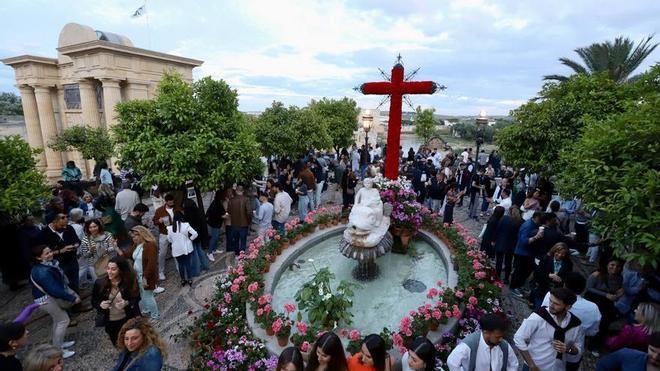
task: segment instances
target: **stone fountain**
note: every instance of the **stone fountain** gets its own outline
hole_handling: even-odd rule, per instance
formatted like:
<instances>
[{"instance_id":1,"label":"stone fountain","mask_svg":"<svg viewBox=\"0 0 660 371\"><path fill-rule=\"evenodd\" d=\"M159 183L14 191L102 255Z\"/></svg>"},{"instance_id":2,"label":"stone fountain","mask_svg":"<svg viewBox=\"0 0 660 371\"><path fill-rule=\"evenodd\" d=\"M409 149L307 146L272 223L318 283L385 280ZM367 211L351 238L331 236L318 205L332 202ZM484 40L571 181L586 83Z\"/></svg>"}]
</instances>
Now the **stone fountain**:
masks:
<instances>
[{"instance_id":1,"label":"stone fountain","mask_svg":"<svg viewBox=\"0 0 660 371\"><path fill-rule=\"evenodd\" d=\"M373 187L374 178L364 178L364 187L357 192L354 205L349 216L349 222L340 242L340 251L346 257L357 260L358 264L353 271L353 276L360 281L367 281L375 279L379 274L379 268L376 262L377 258L391 251L393 243L393 237L388 231L390 224L390 215L392 208L390 204L383 204L378 190Z\"/></svg>"}]
</instances>

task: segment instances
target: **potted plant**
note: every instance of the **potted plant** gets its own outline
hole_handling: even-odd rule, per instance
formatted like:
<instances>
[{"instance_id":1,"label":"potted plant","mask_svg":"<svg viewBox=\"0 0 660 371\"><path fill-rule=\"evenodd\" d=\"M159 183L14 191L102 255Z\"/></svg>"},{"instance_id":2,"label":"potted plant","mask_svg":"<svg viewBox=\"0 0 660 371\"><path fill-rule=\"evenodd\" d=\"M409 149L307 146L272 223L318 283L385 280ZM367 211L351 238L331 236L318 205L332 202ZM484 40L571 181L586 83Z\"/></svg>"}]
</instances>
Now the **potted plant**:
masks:
<instances>
[{"instance_id":1,"label":"potted plant","mask_svg":"<svg viewBox=\"0 0 660 371\"><path fill-rule=\"evenodd\" d=\"M345 281L341 281L335 290L331 290L331 282L335 277L333 273L327 268L323 268L316 273L313 278L302 286L295 295L299 308L307 310L309 321L313 324L320 326L327 330L334 328L339 321L349 325L352 321L352 314L350 310L352 306L353 289L359 285Z\"/></svg>"},{"instance_id":2,"label":"potted plant","mask_svg":"<svg viewBox=\"0 0 660 371\"><path fill-rule=\"evenodd\" d=\"M297 347L301 352L306 362L308 360L309 352L313 344L316 340L316 335L320 329L316 326L307 324L301 320L302 316L299 312L298 315L298 320L295 325L297 331L292 335L290 339L292 344Z\"/></svg>"},{"instance_id":3,"label":"potted plant","mask_svg":"<svg viewBox=\"0 0 660 371\"><path fill-rule=\"evenodd\" d=\"M288 317L281 314L275 314L275 320L271 323L271 328L277 338L278 344L280 347L284 347L288 344L292 326L292 321Z\"/></svg>"}]
</instances>

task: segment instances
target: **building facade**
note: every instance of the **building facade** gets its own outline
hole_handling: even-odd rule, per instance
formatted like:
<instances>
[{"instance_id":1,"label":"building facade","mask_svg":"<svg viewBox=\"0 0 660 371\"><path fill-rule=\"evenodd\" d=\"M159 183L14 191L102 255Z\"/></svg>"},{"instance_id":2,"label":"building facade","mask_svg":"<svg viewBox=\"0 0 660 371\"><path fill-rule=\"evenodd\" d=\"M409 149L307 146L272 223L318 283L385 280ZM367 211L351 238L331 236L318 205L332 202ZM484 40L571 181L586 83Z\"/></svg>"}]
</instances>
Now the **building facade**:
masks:
<instances>
[{"instance_id":1,"label":"building facade","mask_svg":"<svg viewBox=\"0 0 660 371\"><path fill-rule=\"evenodd\" d=\"M91 176L94 165L93 161L84 161L78 152L61 153L50 149L47 144L62 130L75 125L111 128L117 122L114 108L117 103L129 100L153 98L160 80L165 72L177 72L187 81L192 82L192 69L204 63L198 60L171 55L135 47L128 38L117 34L94 30L90 27L70 22L62 28L58 42L58 58L50 58L28 55L5 58L1 61L14 69L17 83L21 96L28 141L32 147L45 149L38 157L38 166L45 170L49 180L57 180L66 161L74 160L85 176Z\"/></svg>"}]
</instances>

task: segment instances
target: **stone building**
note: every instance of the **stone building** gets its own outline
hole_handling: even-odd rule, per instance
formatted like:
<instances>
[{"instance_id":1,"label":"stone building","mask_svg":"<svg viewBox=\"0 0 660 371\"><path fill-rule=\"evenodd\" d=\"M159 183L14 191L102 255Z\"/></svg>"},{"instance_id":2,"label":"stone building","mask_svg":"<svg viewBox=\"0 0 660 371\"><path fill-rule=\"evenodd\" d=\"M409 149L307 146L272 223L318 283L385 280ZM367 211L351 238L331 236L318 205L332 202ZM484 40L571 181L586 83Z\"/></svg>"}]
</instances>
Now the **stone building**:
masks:
<instances>
[{"instance_id":1,"label":"stone building","mask_svg":"<svg viewBox=\"0 0 660 371\"><path fill-rule=\"evenodd\" d=\"M26 55L6 58L1 61L15 70L16 80L21 95L28 140L32 147L45 149L38 157L38 166L45 170L50 181L59 179L62 166L69 160L74 160L86 176L92 176L93 161L85 162L78 152L63 153L54 151L46 145L58 132L74 125L111 128L116 122L116 114L113 108L117 103L128 100L153 98L158 84L165 71L175 71L188 81L192 82L192 70L204 62L197 60L134 47L128 38L112 33L95 30L87 26L69 22L60 32L58 43L58 57L54 58Z\"/></svg>"}]
</instances>

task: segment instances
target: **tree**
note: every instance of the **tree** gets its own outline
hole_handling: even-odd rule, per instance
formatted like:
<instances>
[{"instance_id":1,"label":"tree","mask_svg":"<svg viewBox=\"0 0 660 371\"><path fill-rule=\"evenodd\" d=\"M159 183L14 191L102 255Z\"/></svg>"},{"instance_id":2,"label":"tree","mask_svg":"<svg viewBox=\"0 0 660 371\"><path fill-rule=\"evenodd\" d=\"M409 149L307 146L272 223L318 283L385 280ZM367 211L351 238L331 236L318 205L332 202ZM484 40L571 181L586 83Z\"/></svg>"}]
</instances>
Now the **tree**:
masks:
<instances>
[{"instance_id":1,"label":"tree","mask_svg":"<svg viewBox=\"0 0 660 371\"><path fill-rule=\"evenodd\" d=\"M650 44L654 35L650 35L636 46L629 38L617 37L613 43L609 41L602 43L594 43L587 47L581 47L574 50L584 62L584 66L577 62L567 58L559 58L560 62L574 70L576 74L588 75L606 72L610 79L618 83L625 82L633 71L642 63L644 59L650 55L658 45L658 43ZM549 75L544 77L545 80L551 80L566 81L568 77L561 75Z\"/></svg>"},{"instance_id":2,"label":"tree","mask_svg":"<svg viewBox=\"0 0 660 371\"><path fill-rule=\"evenodd\" d=\"M294 137L293 126L293 107L286 108L283 103L274 101L271 106L264 111L257 119L256 124L257 140L261 146L262 152L267 156L287 156L292 155L294 151L292 138Z\"/></svg>"},{"instance_id":3,"label":"tree","mask_svg":"<svg viewBox=\"0 0 660 371\"><path fill-rule=\"evenodd\" d=\"M436 123L433 116L435 109L422 109L419 105L416 110L416 114L414 120L414 131L415 135L419 137L424 143L428 142L434 135L436 132L436 128L435 130Z\"/></svg>"},{"instance_id":4,"label":"tree","mask_svg":"<svg viewBox=\"0 0 660 371\"><path fill-rule=\"evenodd\" d=\"M124 102L117 105L118 124L113 127L121 166L133 169L142 176L144 184L155 184L168 188L177 188L189 179L203 190L216 189L219 184L248 181L261 172L263 166L259 158L260 154L254 131L245 115L238 111L237 92L229 87L223 80L217 81L207 77L197 81L191 86L176 74L166 74L161 81L156 99Z\"/></svg>"},{"instance_id":5,"label":"tree","mask_svg":"<svg viewBox=\"0 0 660 371\"><path fill-rule=\"evenodd\" d=\"M599 211L600 217L593 219L594 227L611 239L616 254L630 261L636 261L643 265L650 265L657 269L660 259L660 239L657 234L660 223L660 141L660 95L656 89L655 94L648 96L622 113L614 114L603 120L589 119L583 134L572 149L562 151L561 160L564 165L559 177L559 188L564 194L580 196L588 208Z\"/></svg>"},{"instance_id":6,"label":"tree","mask_svg":"<svg viewBox=\"0 0 660 371\"><path fill-rule=\"evenodd\" d=\"M603 119L611 114L623 112L628 104L635 102L641 97L640 84L617 84L604 73L589 76L578 74L561 83L551 82L545 84L538 99L532 100L511 112L513 124L496 132L496 142L507 164L517 168L524 167L533 171L545 171L553 174L557 171L559 154L562 149L570 150L580 136L587 118L598 120Z\"/></svg>"},{"instance_id":7,"label":"tree","mask_svg":"<svg viewBox=\"0 0 660 371\"><path fill-rule=\"evenodd\" d=\"M461 122L462 123L455 124L452 128L452 132L462 138L468 140L474 140L477 136L477 131L478 129L475 123ZM482 132L482 137L485 143L492 143L494 138L495 131L494 127L489 126L485 125L487 126L481 128Z\"/></svg>"},{"instance_id":8,"label":"tree","mask_svg":"<svg viewBox=\"0 0 660 371\"><path fill-rule=\"evenodd\" d=\"M17 95L13 93L4 92L0 94L0 115L23 115L23 111L21 102L21 98Z\"/></svg>"},{"instance_id":9,"label":"tree","mask_svg":"<svg viewBox=\"0 0 660 371\"><path fill-rule=\"evenodd\" d=\"M301 109L294 106L286 107L280 102L273 102L272 106L264 111L257 121L257 139L266 155L297 157L310 149L324 149L332 146L332 140L329 134L329 130L319 112L308 107Z\"/></svg>"},{"instance_id":10,"label":"tree","mask_svg":"<svg viewBox=\"0 0 660 371\"><path fill-rule=\"evenodd\" d=\"M48 145L48 146L54 150L63 152L76 150L80 152L84 159L88 160L92 159L99 163L107 160L114 156L114 145L106 128L97 128L81 126L73 126L64 130L55 137Z\"/></svg>"},{"instance_id":11,"label":"tree","mask_svg":"<svg viewBox=\"0 0 660 371\"><path fill-rule=\"evenodd\" d=\"M358 122L359 109L356 102L352 99L345 97L340 100L330 99L324 98L319 101L312 100L308 106L322 121L330 137L331 145L337 154L343 148L349 147L354 142L354 131L357 130Z\"/></svg>"},{"instance_id":12,"label":"tree","mask_svg":"<svg viewBox=\"0 0 660 371\"><path fill-rule=\"evenodd\" d=\"M39 209L40 203L48 194L48 188L44 173L37 169L34 155L40 153L42 149L33 149L19 135L0 137L0 190L0 224L16 223L28 212Z\"/></svg>"}]
</instances>

